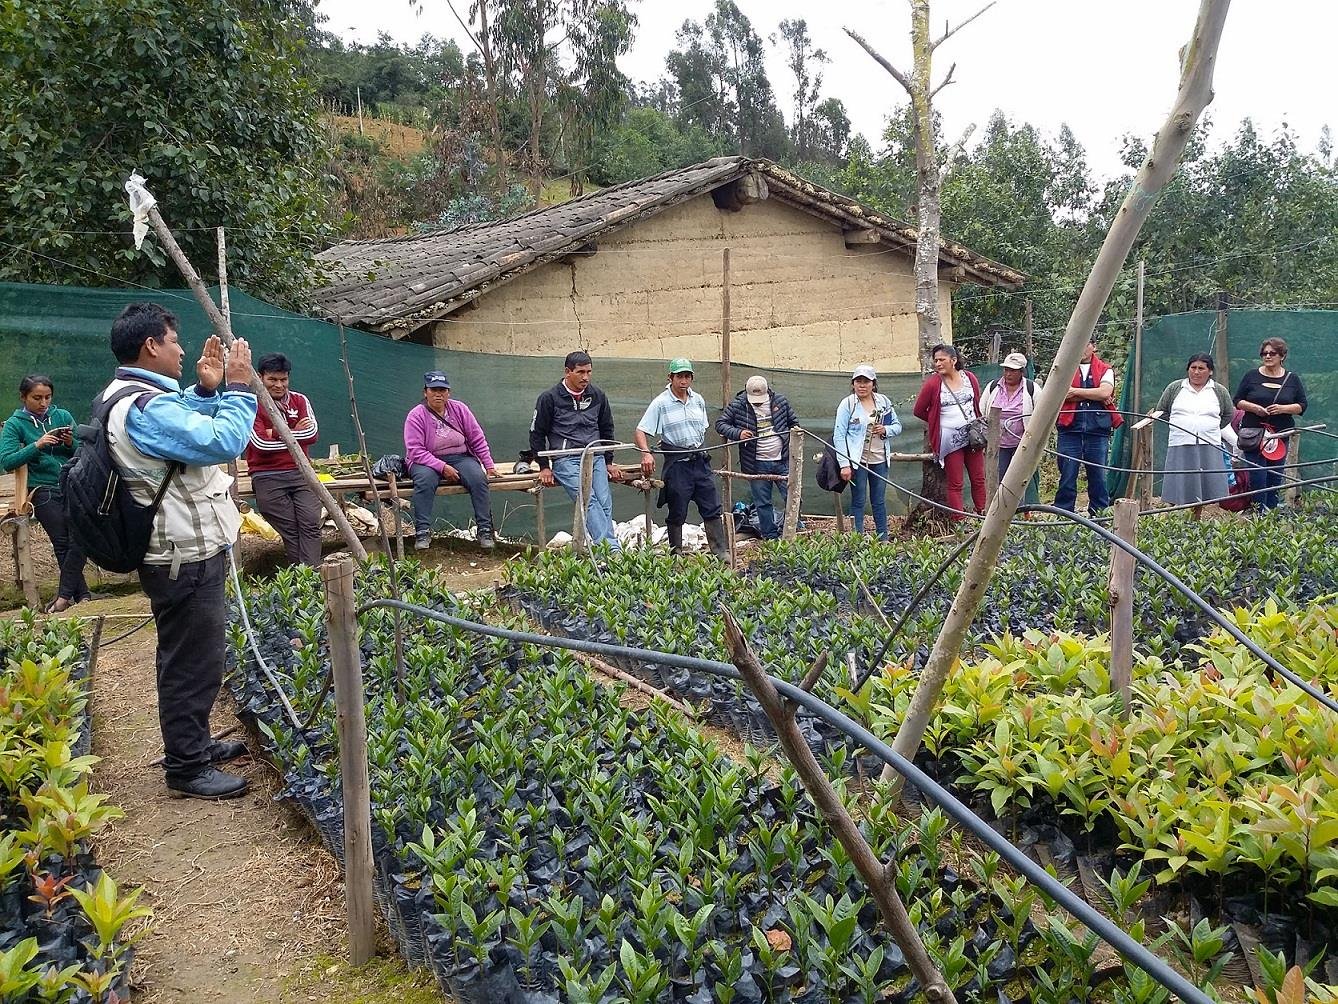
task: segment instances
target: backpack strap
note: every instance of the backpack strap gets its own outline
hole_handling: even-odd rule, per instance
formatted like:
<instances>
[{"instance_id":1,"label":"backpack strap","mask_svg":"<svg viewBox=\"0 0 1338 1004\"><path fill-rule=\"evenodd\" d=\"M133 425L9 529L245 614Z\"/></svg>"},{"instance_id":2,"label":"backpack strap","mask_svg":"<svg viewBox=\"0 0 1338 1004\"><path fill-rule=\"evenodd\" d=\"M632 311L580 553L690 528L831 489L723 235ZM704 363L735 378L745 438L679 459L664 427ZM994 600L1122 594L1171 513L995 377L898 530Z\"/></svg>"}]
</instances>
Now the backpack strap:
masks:
<instances>
[{"instance_id":1,"label":"backpack strap","mask_svg":"<svg viewBox=\"0 0 1338 1004\"><path fill-rule=\"evenodd\" d=\"M113 407L125 399L138 396L151 398L165 392L150 388L145 384L135 384L122 388L98 403L92 410L101 427L102 433L105 438L107 420ZM151 512L156 513L160 506L173 478L187 466L179 461L167 461L167 470L166 475L156 492L149 508Z\"/></svg>"}]
</instances>

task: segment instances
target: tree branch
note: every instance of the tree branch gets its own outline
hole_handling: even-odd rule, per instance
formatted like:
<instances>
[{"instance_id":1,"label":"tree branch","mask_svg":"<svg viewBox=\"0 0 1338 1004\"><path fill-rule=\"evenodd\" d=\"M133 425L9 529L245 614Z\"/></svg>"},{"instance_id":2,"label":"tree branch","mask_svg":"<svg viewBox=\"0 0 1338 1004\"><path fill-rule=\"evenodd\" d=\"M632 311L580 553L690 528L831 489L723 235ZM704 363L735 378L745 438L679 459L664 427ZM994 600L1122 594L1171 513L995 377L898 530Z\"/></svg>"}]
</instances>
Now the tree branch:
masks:
<instances>
[{"instance_id":1,"label":"tree branch","mask_svg":"<svg viewBox=\"0 0 1338 1004\"><path fill-rule=\"evenodd\" d=\"M894 78L906 91L908 95L913 95L912 85L908 77L896 68L870 45L862 36L848 28L844 28L845 33L860 46Z\"/></svg>"},{"instance_id":2,"label":"tree branch","mask_svg":"<svg viewBox=\"0 0 1338 1004\"><path fill-rule=\"evenodd\" d=\"M786 701L782 698L748 645L738 624L727 608L723 610L725 639L733 661L775 728L781 746L823 818L832 829L869 888L894 940L903 953L926 998L936 1004L955 1001L954 995L931 960L896 888L896 859L881 863L846 809L803 737Z\"/></svg>"},{"instance_id":3,"label":"tree branch","mask_svg":"<svg viewBox=\"0 0 1338 1004\"><path fill-rule=\"evenodd\" d=\"M930 97L931 99L939 93L944 88L953 82L953 74L956 67L956 63L952 63L950 68L944 79L930 91Z\"/></svg>"},{"instance_id":4,"label":"tree branch","mask_svg":"<svg viewBox=\"0 0 1338 1004\"><path fill-rule=\"evenodd\" d=\"M961 136L946 154L940 173L940 186L948 174L956 158L964 152L965 145L975 130L976 124L971 122Z\"/></svg>"},{"instance_id":5,"label":"tree branch","mask_svg":"<svg viewBox=\"0 0 1338 1004\"><path fill-rule=\"evenodd\" d=\"M966 26L978 18L995 5L996 0L993 0L978 11L954 27L949 28L945 21L945 31L943 35L931 43L930 50L935 50L949 38Z\"/></svg>"},{"instance_id":6,"label":"tree branch","mask_svg":"<svg viewBox=\"0 0 1338 1004\"><path fill-rule=\"evenodd\" d=\"M457 21L478 50L482 53L483 48L479 41L466 23L459 15L454 6L453 0L447 0L447 4L452 13Z\"/></svg>"},{"instance_id":7,"label":"tree branch","mask_svg":"<svg viewBox=\"0 0 1338 1004\"><path fill-rule=\"evenodd\" d=\"M893 744L893 749L910 760L917 752L951 670L956 663L967 632L987 591L1001 548L1025 486L1040 463L1046 436L1057 418L1069 382L1134 241L1158 197L1174 175L1193 128L1212 99L1213 71L1230 0L1202 0L1191 39L1182 56L1182 73L1176 101L1113 221L1072 313L1046 381L1016 453L990 505L959 588L920 677ZM901 776L889 767L883 771L882 780L901 785Z\"/></svg>"}]
</instances>

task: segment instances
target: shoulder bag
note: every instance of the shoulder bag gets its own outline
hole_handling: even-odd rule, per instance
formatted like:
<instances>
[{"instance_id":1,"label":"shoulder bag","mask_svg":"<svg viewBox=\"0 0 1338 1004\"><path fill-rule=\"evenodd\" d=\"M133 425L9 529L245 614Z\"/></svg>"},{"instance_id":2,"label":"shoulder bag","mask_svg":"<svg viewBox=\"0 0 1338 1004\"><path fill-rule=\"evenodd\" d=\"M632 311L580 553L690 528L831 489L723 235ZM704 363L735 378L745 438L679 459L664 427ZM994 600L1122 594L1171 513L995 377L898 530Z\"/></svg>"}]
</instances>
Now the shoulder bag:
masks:
<instances>
[{"instance_id":1,"label":"shoulder bag","mask_svg":"<svg viewBox=\"0 0 1338 1004\"><path fill-rule=\"evenodd\" d=\"M975 451L985 450L988 442L988 425L982 417L971 417L966 411L959 398L954 394L954 402L967 420L966 430L966 448ZM963 373L963 380L968 388L974 388L969 377Z\"/></svg>"},{"instance_id":2,"label":"shoulder bag","mask_svg":"<svg viewBox=\"0 0 1338 1004\"><path fill-rule=\"evenodd\" d=\"M1260 452L1263 448L1265 436L1275 431L1271 425L1266 422L1259 427L1241 428L1238 433L1238 447L1242 453L1251 452ZM1271 403L1276 404L1282 390L1286 385L1291 374L1289 370L1284 376L1282 382L1279 386Z\"/></svg>"}]
</instances>

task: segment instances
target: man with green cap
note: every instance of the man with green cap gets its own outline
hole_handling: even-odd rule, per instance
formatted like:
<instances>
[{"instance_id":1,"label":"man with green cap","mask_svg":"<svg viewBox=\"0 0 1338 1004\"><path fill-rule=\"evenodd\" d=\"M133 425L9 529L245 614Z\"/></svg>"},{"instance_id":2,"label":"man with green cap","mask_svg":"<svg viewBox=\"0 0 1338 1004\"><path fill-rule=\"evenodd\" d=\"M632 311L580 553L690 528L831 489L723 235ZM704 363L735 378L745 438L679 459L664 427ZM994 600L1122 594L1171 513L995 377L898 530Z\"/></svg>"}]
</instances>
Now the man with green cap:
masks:
<instances>
[{"instance_id":1,"label":"man with green cap","mask_svg":"<svg viewBox=\"0 0 1338 1004\"><path fill-rule=\"evenodd\" d=\"M655 472L655 461L647 436L660 436L660 449L665 453L664 486L659 503L668 505L667 530L672 553L681 553L689 502L697 503L711 552L723 560L728 560L728 548L719 496L708 453L703 449L709 422L706 401L692 389L694 376L692 363L686 357L670 360L668 386L649 405L635 432L635 442L641 451L641 470L647 478Z\"/></svg>"}]
</instances>

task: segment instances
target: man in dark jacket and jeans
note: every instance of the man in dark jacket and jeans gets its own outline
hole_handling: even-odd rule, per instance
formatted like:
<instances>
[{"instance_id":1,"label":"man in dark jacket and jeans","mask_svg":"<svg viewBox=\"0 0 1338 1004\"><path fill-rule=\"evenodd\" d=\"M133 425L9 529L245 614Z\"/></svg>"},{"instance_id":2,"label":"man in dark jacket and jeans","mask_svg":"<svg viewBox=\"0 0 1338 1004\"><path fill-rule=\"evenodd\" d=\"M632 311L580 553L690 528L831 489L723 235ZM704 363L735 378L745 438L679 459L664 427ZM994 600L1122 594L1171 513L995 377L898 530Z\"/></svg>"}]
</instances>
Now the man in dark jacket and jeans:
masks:
<instances>
[{"instance_id":1,"label":"man in dark jacket and jeans","mask_svg":"<svg viewBox=\"0 0 1338 1004\"><path fill-rule=\"evenodd\" d=\"M604 392L591 383L592 361L588 353L578 350L568 354L564 362L564 379L537 398L530 432L530 451L582 449L593 442L614 442L614 426L611 407ZM591 544L606 540L615 552L620 547L614 531L609 478L619 479L621 473L610 452L595 453L591 493L586 510L586 530ZM547 487L559 482L574 501L579 498L581 455L550 458L538 456L539 480Z\"/></svg>"},{"instance_id":2,"label":"man in dark jacket and jeans","mask_svg":"<svg viewBox=\"0 0 1338 1004\"><path fill-rule=\"evenodd\" d=\"M755 375L748 379L746 386L723 411L715 424L716 431L727 440L739 441L740 470L746 474L787 475L789 467L789 430L799 425L796 415L785 397L770 390L765 376ZM787 481L756 480L750 482L753 501L758 513L763 539L778 539L780 534L772 501L772 487L778 488L782 509L787 503Z\"/></svg>"}]
</instances>

